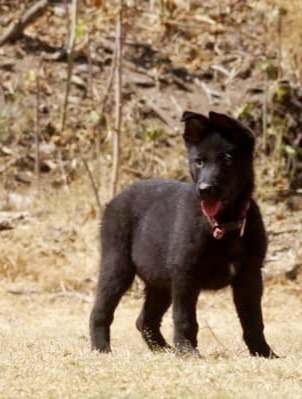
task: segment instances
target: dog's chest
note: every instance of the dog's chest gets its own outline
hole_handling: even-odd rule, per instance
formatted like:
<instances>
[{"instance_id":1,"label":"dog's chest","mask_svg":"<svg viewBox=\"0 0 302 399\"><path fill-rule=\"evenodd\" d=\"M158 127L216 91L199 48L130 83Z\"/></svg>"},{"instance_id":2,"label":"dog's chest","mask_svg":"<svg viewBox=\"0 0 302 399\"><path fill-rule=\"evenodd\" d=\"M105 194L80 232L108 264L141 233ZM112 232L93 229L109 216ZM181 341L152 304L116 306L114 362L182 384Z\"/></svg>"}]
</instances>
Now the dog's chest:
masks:
<instances>
[{"instance_id":1,"label":"dog's chest","mask_svg":"<svg viewBox=\"0 0 302 399\"><path fill-rule=\"evenodd\" d=\"M196 259L195 269L200 281L201 288L206 289L219 289L229 285L240 270L241 264L240 260L242 257L242 250L240 240L236 238L231 240L225 240L225 242L217 241L212 242L205 247L207 248L203 250Z\"/></svg>"}]
</instances>

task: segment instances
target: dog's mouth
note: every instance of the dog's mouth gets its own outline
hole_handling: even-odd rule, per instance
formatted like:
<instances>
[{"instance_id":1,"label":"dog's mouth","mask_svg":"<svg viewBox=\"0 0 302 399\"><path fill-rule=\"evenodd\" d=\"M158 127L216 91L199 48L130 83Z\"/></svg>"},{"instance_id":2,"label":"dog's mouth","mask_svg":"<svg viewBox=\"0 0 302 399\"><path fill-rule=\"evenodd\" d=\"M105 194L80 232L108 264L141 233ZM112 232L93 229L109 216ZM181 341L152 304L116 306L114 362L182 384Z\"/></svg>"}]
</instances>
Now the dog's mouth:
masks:
<instances>
[{"instance_id":1,"label":"dog's mouth","mask_svg":"<svg viewBox=\"0 0 302 399\"><path fill-rule=\"evenodd\" d=\"M215 217L221 209L222 203L221 201L212 199L208 199L206 200L202 200L201 203L202 212L207 216L210 217Z\"/></svg>"}]
</instances>

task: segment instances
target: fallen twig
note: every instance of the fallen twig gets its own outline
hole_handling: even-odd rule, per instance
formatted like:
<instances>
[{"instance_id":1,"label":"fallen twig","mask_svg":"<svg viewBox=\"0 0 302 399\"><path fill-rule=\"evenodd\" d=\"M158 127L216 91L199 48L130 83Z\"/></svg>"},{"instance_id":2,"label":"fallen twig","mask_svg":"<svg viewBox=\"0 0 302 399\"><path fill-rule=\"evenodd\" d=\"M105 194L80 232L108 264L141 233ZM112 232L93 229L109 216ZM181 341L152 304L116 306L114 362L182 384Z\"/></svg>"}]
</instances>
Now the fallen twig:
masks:
<instances>
[{"instance_id":1,"label":"fallen twig","mask_svg":"<svg viewBox=\"0 0 302 399\"><path fill-rule=\"evenodd\" d=\"M65 297L74 299L78 299L82 301L90 303L92 302L92 297L90 296L91 295L74 292L66 291L62 291L54 293L49 293L40 291L32 290L28 290L8 289L7 292L14 295L24 295L28 296L35 295L44 295L52 299L54 298Z\"/></svg>"},{"instance_id":2,"label":"fallen twig","mask_svg":"<svg viewBox=\"0 0 302 399\"><path fill-rule=\"evenodd\" d=\"M214 332L208 323L206 319L205 322L207 328L208 328L210 332L213 337L217 342L220 346L224 348L224 350L227 350L227 347L219 340Z\"/></svg>"},{"instance_id":3,"label":"fallen twig","mask_svg":"<svg viewBox=\"0 0 302 399\"><path fill-rule=\"evenodd\" d=\"M174 132L175 128L171 122L165 115L161 110L155 103L154 101L146 96L139 95L140 99L149 107L151 108L153 112L157 115L160 120L172 130L173 130Z\"/></svg>"},{"instance_id":4,"label":"fallen twig","mask_svg":"<svg viewBox=\"0 0 302 399\"><path fill-rule=\"evenodd\" d=\"M6 230L10 230L16 227L17 222L24 220L29 219L29 213L27 212L0 212L0 231Z\"/></svg>"},{"instance_id":5,"label":"fallen twig","mask_svg":"<svg viewBox=\"0 0 302 399\"><path fill-rule=\"evenodd\" d=\"M40 0L35 3L26 11L24 15L22 15L16 23L11 24L0 38L0 46L1 46L8 42L12 42L18 39L22 34L25 28L30 24L34 22L44 13L51 2L51 0Z\"/></svg>"},{"instance_id":6,"label":"fallen twig","mask_svg":"<svg viewBox=\"0 0 302 399\"><path fill-rule=\"evenodd\" d=\"M299 226L291 228L290 228L277 231L275 230L268 230L268 235L270 235L275 236L284 234L289 233L294 233L299 232L301 231L301 227Z\"/></svg>"},{"instance_id":7,"label":"fallen twig","mask_svg":"<svg viewBox=\"0 0 302 399\"><path fill-rule=\"evenodd\" d=\"M195 84L203 89L208 99L210 105L212 105L214 102L215 97L217 99L221 97L222 97L222 93L220 93L209 88L209 86L205 83L197 78L195 78L194 81Z\"/></svg>"},{"instance_id":8,"label":"fallen twig","mask_svg":"<svg viewBox=\"0 0 302 399\"><path fill-rule=\"evenodd\" d=\"M143 172L141 170L126 166L123 166L123 170L130 173L139 178L145 179L149 177Z\"/></svg>"},{"instance_id":9,"label":"fallen twig","mask_svg":"<svg viewBox=\"0 0 302 399\"><path fill-rule=\"evenodd\" d=\"M20 159L20 156L16 157L7 162L1 170L0 168L0 175L4 173L19 160L17 159Z\"/></svg>"},{"instance_id":10,"label":"fallen twig","mask_svg":"<svg viewBox=\"0 0 302 399\"><path fill-rule=\"evenodd\" d=\"M170 97L171 100L175 106L175 108L176 108L179 115L179 120L180 118L180 117L183 111L183 109L177 100L175 96L171 94Z\"/></svg>"}]
</instances>

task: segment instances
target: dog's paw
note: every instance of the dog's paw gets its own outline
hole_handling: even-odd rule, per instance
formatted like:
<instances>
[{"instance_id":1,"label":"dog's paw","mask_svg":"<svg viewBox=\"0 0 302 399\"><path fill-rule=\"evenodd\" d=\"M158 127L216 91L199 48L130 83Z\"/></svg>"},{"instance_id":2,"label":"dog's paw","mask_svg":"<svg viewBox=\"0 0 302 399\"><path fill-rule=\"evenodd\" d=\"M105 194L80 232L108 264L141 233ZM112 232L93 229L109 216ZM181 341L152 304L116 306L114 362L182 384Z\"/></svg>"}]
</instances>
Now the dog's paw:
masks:
<instances>
[{"instance_id":1,"label":"dog's paw","mask_svg":"<svg viewBox=\"0 0 302 399\"><path fill-rule=\"evenodd\" d=\"M91 346L91 350L99 353L111 353L111 349L109 344L105 344L101 345L97 344L92 344Z\"/></svg>"},{"instance_id":2,"label":"dog's paw","mask_svg":"<svg viewBox=\"0 0 302 399\"><path fill-rule=\"evenodd\" d=\"M281 357L280 356L276 354L271 350L269 355L268 358L271 359L280 359Z\"/></svg>"},{"instance_id":3,"label":"dog's paw","mask_svg":"<svg viewBox=\"0 0 302 399\"><path fill-rule=\"evenodd\" d=\"M253 356L266 358L269 359L277 359L281 357L276 354L270 349L267 350L266 350L254 352L251 353Z\"/></svg>"},{"instance_id":4,"label":"dog's paw","mask_svg":"<svg viewBox=\"0 0 302 399\"><path fill-rule=\"evenodd\" d=\"M191 348L185 347L187 348L179 348L175 349L175 353L177 357L186 358L191 358L202 359L204 358L196 348Z\"/></svg>"}]
</instances>

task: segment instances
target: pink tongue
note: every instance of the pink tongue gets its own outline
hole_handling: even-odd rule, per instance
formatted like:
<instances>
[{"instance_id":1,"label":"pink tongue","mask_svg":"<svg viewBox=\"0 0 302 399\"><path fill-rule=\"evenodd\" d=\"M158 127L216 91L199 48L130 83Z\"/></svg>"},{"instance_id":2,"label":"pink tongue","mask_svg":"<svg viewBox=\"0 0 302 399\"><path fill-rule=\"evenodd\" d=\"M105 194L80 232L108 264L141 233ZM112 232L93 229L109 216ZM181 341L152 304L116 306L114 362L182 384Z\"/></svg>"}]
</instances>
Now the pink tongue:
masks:
<instances>
[{"instance_id":1,"label":"pink tongue","mask_svg":"<svg viewBox=\"0 0 302 399\"><path fill-rule=\"evenodd\" d=\"M214 217L219 211L221 206L221 202L220 201L210 200L202 200L201 203L202 210L205 215L209 217Z\"/></svg>"}]
</instances>

